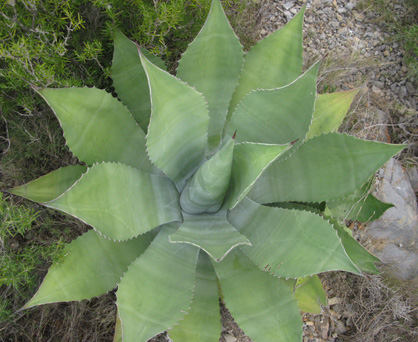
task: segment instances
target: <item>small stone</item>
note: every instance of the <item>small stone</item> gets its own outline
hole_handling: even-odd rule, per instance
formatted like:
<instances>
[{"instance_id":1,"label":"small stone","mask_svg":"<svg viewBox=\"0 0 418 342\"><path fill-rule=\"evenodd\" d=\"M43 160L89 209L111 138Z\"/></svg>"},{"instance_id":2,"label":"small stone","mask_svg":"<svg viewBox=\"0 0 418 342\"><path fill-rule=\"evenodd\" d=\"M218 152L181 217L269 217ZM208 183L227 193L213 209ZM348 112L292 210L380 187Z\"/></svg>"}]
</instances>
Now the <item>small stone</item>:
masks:
<instances>
[{"instance_id":1,"label":"small stone","mask_svg":"<svg viewBox=\"0 0 418 342\"><path fill-rule=\"evenodd\" d=\"M345 14L347 11L347 9L343 7L340 8L336 11L341 14Z\"/></svg>"},{"instance_id":2,"label":"small stone","mask_svg":"<svg viewBox=\"0 0 418 342\"><path fill-rule=\"evenodd\" d=\"M237 341L236 337L235 337L232 335L227 334L225 335L224 336L225 342L235 342Z\"/></svg>"},{"instance_id":3,"label":"small stone","mask_svg":"<svg viewBox=\"0 0 418 342\"><path fill-rule=\"evenodd\" d=\"M406 88L408 92L408 93L413 94L414 94L416 90L412 82L406 82Z\"/></svg>"},{"instance_id":4,"label":"small stone","mask_svg":"<svg viewBox=\"0 0 418 342\"><path fill-rule=\"evenodd\" d=\"M372 87L372 92L376 94L377 95L381 95L382 91L382 90L374 85Z\"/></svg>"},{"instance_id":5,"label":"small stone","mask_svg":"<svg viewBox=\"0 0 418 342\"><path fill-rule=\"evenodd\" d=\"M334 20L333 19L330 23L330 25L334 28L338 28L340 24L339 23L338 21Z\"/></svg>"},{"instance_id":6,"label":"small stone","mask_svg":"<svg viewBox=\"0 0 418 342\"><path fill-rule=\"evenodd\" d=\"M341 321L337 321L336 324L337 322L336 326L337 324L336 328L336 332L339 334L345 334L343 333L347 332L347 328L345 326Z\"/></svg>"},{"instance_id":7,"label":"small stone","mask_svg":"<svg viewBox=\"0 0 418 342\"><path fill-rule=\"evenodd\" d=\"M380 81L376 81L375 84L376 87L380 89L384 89L385 84L383 83L385 82Z\"/></svg>"},{"instance_id":8,"label":"small stone","mask_svg":"<svg viewBox=\"0 0 418 342\"><path fill-rule=\"evenodd\" d=\"M384 56L386 57L390 56L390 51L389 50L385 50L383 53Z\"/></svg>"},{"instance_id":9,"label":"small stone","mask_svg":"<svg viewBox=\"0 0 418 342\"><path fill-rule=\"evenodd\" d=\"M294 6L294 3L292 2L286 2L283 6L285 10L289 10L290 9Z\"/></svg>"},{"instance_id":10,"label":"small stone","mask_svg":"<svg viewBox=\"0 0 418 342\"><path fill-rule=\"evenodd\" d=\"M405 98L408 94L407 90L405 86L402 86L400 89L399 95L401 98Z\"/></svg>"},{"instance_id":11,"label":"small stone","mask_svg":"<svg viewBox=\"0 0 418 342\"><path fill-rule=\"evenodd\" d=\"M293 17L292 13L289 11L285 11L284 14L288 22L289 21L290 21Z\"/></svg>"},{"instance_id":12,"label":"small stone","mask_svg":"<svg viewBox=\"0 0 418 342\"><path fill-rule=\"evenodd\" d=\"M332 297L334 298L330 298L328 301L328 305L331 306L336 304L340 304L344 301L342 299L337 297Z\"/></svg>"},{"instance_id":13,"label":"small stone","mask_svg":"<svg viewBox=\"0 0 418 342\"><path fill-rule=\"evenodd\" d=\"M351 2L348 2L345 6L346 9L350 11L353 10L354 6L355 8L355 3Z\"/></svg>"},{"instance_id":14,"label":"small stone","mask_svg":"<svg viewBox=\"0 0 418 342\"><path fill-rule=\"evenodd\" d=\"M393 93L395 94L399 94L400 89L398 84L392 84L390 88Z\"/></svg>"}]
</instances>

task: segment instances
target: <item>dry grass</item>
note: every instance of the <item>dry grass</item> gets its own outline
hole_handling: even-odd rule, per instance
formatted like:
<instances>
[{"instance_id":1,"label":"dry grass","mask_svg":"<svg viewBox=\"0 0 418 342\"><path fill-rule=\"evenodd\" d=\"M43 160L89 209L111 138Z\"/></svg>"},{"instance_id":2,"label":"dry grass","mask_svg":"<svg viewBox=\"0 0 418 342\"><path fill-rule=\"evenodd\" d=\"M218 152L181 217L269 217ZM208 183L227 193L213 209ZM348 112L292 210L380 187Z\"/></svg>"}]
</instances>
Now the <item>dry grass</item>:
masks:
<instances>
[{"instance_id":1,"label":"dry grass","mask_svg":"<svg viewBox=\"0 0 418 342\"><path fill-rule=\"evenodd\" d=\"M395 342L400 341L409 342L418 340L418 293L416 285L407 283L391 285L380 275L359 276L340 272L338 273L330 273L323 276L323 283L334 290L336 296L343 299L341 306L342 321L350 320L353 327L344 335L339 338L344 341L367 342Z\"/></svg>"},{"instance_id":2,"label":"dry grass","mask_svg":"<svg viewBox=\"0 0 418 342\"><path fill-rule=\"evenodd\" d=\"M99 342L112 341L116 314L115 296L112 294L88 301L65 303L50 304L30 309L17 314L13 321L3 323L0 329L0 341L5 342L54 342L58 341L79 342Z\"/></svg>"}]
</instances>

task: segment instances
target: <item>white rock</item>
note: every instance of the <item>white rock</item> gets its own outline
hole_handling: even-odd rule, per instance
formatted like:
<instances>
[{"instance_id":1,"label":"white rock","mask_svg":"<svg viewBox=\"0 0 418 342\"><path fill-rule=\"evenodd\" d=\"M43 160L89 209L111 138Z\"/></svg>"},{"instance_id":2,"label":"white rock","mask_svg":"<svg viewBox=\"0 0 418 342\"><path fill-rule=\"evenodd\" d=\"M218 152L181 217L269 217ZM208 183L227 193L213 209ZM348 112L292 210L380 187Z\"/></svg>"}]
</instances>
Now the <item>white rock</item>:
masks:
<instances>
[{"instance_id":1,"label":"white rock","mask_svg":"<svg viewBox=\"0 0 418 342\"><path fill-rule=\"evenodd\" d=\"M294 6L294 3L292 2L286 2L283 6L285 10L288 10Z\"/></svg>"}]
</instances>

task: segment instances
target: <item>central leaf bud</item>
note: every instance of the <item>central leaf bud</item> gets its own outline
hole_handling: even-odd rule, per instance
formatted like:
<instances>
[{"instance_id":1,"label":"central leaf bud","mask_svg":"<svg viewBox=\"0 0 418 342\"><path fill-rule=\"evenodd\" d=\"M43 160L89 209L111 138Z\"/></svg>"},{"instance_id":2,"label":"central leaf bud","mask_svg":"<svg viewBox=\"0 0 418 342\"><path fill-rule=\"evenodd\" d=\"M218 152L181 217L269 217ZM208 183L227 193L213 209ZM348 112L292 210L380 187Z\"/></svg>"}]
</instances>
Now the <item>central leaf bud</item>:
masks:
<instances>
[{"instance_id":1,"label":"central leaf bud","mask_svg":"<svg viewBox=\"0 0 418 342\"><path fill-rule=\"evenodd\" d=\"M221 207L225 197L229 184L232 166L234 146L234 139L230 139L213 157L205 162L188 181L180 197L180 204L183 211L190 214L211 213L217 212Z\"/></svg>"}]
</instances>

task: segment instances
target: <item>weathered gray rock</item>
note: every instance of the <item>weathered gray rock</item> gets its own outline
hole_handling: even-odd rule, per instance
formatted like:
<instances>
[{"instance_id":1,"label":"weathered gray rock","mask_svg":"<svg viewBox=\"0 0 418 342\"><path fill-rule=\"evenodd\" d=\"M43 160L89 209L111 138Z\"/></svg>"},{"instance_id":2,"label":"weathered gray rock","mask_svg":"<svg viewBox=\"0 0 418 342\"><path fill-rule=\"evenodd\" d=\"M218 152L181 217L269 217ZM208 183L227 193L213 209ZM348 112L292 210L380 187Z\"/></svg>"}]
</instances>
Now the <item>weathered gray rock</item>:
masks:
<instances>
[{"instance_id":1,"label":"weathered gray rock","mask_svg":"<svg viewBox=\"0 0 418 342\"><path fill-rule=\"evenodd\" d=\"M415 164L415 166L410 166L406 168L412 187L414 192L418 192L418 168Z\"/></svg>"},{"instance_id":2,"label":"weathered gray rock","mask_svg":"<svg viewBox=\"0 0 418 342\"><path fill-rule=\"evenodd\" d=\"M418 217L417 200L409 179L408 175L397 160L392 159L381 169L382 178L378 183L378 188L376 196L382 201L391 203L396 206L388 210L385 213L380 219L370 223L366 228L365 232L362 238L366 244L376 256L380 258L385 265L385 269L395 276L403 280L418 279Z\"/></svg>"}]
</instances>

